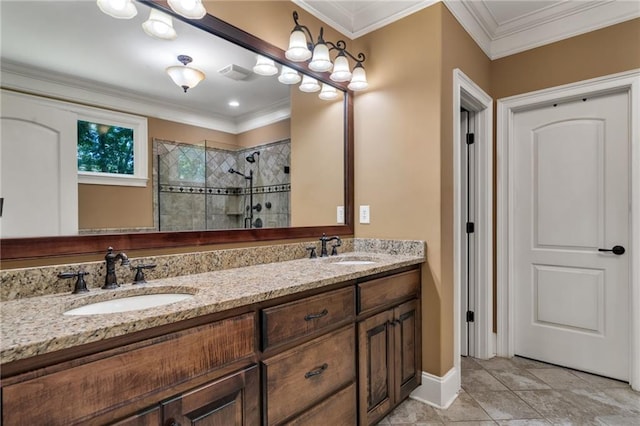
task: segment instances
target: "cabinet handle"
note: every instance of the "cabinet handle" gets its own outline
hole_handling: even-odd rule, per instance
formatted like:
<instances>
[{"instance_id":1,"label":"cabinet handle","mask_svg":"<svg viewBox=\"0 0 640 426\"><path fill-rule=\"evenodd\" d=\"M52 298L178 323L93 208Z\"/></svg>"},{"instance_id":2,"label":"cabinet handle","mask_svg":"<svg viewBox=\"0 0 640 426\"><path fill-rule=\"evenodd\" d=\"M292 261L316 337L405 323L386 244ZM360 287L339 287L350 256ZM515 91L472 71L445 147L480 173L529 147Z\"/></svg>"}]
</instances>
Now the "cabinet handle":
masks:
<instances>
[{"instance_id":1,"label":"cabinet handle","mask_svg":"<svg viewBox=\"0 0 640 426\"><path fill-rule=\"evenodd\" d=\"M320 318L328 314L328 310L326 309L325 309L318 313L314 313L308 314L304 317L305 321L309 321L315 319Z\"/></svg>"},{"instance_id":2,"label":"cabinet handle","mask_svg":"<svg viewBox=\"0 0 640 426\"><path fill-rule=\"evenodd\" d=\"M323 364L323 365L317 368L306 373L305 374L305 379L309 379L310 378L321 374L328 368L328 364L326 363Z\"/></svg>"}]
</instances>

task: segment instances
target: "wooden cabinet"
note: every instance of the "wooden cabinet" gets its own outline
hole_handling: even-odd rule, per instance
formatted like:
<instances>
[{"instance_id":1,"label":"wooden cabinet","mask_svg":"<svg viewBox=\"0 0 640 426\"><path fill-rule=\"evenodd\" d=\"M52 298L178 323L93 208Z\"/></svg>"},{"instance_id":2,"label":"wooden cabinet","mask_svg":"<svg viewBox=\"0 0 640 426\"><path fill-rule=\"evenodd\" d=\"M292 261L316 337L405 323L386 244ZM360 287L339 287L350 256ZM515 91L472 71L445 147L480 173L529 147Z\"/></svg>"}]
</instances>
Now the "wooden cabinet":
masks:
<instances>
[{"instance_id":1,"label":"wooden cabinet","mask_svg":"<svg viewBox=\"0 0 640 426\"><path fill-rule=\"evenodd\" d=\"M356 376L355 357L355 332L353 324L347 327L320 337L308 343L284 352L263 361L263 365L265 413L266 425L272 425L279 424L291 417L300 413L325 399L340 389L353 382Z\"/></svg>"},{"instance_id":2,"label":"wooden cabinet","mask_svg":"<svg viewBox=\"0 0 640 426\"><path fill-rule=\"evenodd\" d=\"M163 403L163 425L226 426L249 426L258 425L260 421L259 402L259 375L257 366L253 366L239 372L195 389Z\"/></svg>"},{"instance_id":3,"label":"wooden cabinet","mask_svg":"<svg viewBox=\"0 0 640 426\"><path fill-rule=\"evenodd\" d=\"M100 415L111 412L117 413L128 404L148 402L147 407L175 394L175 387L186 388L189 383L221 368L246 359L246 364L252 363L255 356L255 314L249 313L137 343L118 350L116 354L109 356L91 356L72 361L66 367L47 374L46 369L37 373L36 377L2 387L2 425L41 424L44 418L49 425L90 424ZM131 419L129 424L147 424L145 418L153 418L154 414L149 414L137 419Z\"/></svg>"},{"instance_id":4,"label":"wooden cabinet","mask_svg":"<svg viewBox=\"0 0 640 426\"><path fill-rule=\"evenodd\" d=\"M208 319L203 316L188 325L156 330L145 337L128 337L123 344L108 343L91 352L85 352L56 361L55 357L31 370L2 379L2 425L18 424L152 426L198 425L225 426L284 425L308 426L374 424L401 402L420 383L420 270L413 269L398 273L388 272L375 278L336 284L330 291L287 297L286 303L259 303Z\"/></svg>"},{"instance_id":5,"label":"wooden cabinet","mask_svg":"<svg viewBox=\"0 0 640 426\"><path fill-rule=\"evenodd\" d=\"M420 383L420 313L418 299L420 278L416 270L365 283L359 284L361 312L370 313L362 315L358 324L359 400L359 425L374 425L411 393ZM385 288L382 292L375 290Z\"/></svg>"}]
</instances>

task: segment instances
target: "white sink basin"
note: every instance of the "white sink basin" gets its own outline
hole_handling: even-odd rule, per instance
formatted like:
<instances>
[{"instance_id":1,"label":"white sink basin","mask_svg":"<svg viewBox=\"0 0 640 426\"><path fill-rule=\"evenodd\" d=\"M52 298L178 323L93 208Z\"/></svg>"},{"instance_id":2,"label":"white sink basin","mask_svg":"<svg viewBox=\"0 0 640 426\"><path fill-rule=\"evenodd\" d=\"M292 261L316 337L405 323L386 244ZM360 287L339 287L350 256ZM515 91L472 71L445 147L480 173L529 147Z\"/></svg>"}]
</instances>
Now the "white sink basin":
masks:
<instances>
[{"instance_id":1,"label":"white sink basin","mask_svg":"<svg viewBox=\"0 0 640 426\"><path fill-rule=\"evenodd\" d=\"M64 315L90 315L116 313L138 310L161 306L193 298L193 294L175 293L167 293L165 294L150 294L125 297L86 305L66 311Z\"/></svg>"}]
</instances>

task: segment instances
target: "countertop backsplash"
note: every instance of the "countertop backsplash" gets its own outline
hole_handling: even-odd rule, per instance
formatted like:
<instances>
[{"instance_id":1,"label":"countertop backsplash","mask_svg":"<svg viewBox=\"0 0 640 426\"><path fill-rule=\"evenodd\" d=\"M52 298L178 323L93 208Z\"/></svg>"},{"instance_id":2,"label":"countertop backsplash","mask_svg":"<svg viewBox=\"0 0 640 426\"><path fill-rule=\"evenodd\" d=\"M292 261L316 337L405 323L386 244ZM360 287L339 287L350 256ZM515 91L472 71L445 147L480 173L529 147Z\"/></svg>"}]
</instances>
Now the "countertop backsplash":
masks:
<instances>
[{"instance_id":1,"label":"countertop backsplash","mask_svg":"<svg viewBox=\"0 0 640 426\"><path fill-rule=\"evenodd\" d=\"M142 264L156 264L155 268L145 270L145 275L148 280L174 277L298 259L308 257L307 247L315 245L318 255L320 251L320 241L227 249L168 255L130 258L130 266L121 266L119 261L116 267L116 273L119 283L131 284L135 274L132 267ZM71 293L75 284L75 279L63 279L57 277L59 273L84 271L88 273L85 280L89 289L98 289L104 284L105 274L105 261L91 262L5 270L0 271L0 301L5 301L61 293ZM363 252L417 256L426 258L426 249L424 241L398 240L391 240L347 238L342 240L342 246L338 249L340 253ZM113 253L119 253L116 246Z\"/></svg>"}]
</instances>

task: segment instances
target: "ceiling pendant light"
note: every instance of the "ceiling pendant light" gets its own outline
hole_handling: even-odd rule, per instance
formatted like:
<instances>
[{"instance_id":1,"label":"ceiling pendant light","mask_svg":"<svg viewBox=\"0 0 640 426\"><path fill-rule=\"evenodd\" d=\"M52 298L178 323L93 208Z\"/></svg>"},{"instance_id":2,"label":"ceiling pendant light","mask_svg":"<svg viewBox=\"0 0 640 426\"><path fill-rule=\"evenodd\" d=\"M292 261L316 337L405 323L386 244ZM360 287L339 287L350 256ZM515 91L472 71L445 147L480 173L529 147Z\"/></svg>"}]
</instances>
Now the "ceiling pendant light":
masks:
<instances>
[{"instance_id":1,"label":"ceiling pendant light","mask_svg":"<svg viewBox=\"0 0 640 426\"><path fill-rule=\"evenodd\" d=\"M199 19L203 18L206 14L206 10L203 5L201 0L168 0L169 5L173 11L182 16L189 19Z\"/></svg>"},{"instance_id":2,"label":"ceiling pendant light","mask_svg":"<svg viewBox=\"0 0 640 426\"><path fill-rule=\"evenodd\" d=\"M295 84L300 82L301 78L298 72L295 70L285 66L282 66L282 68L279 78L278 76L278 81L284 84Z\"/></svg>"},{"instance_id":3,"label":"ceiling pendant light","mask_svg":"<svg viewBox=\"0 0 640 426\"><path fill-rule=\"evenodd\" d=\"M278 70L273 60L269 58L265 57L261 55L257 55L256 62L255 66L253 68L253 72L259 75L266 76L271 76L277 74Z\"/></svg>"},{"instance_id":4,"label":"ceiling pendant light","mask_svg":"<svg viewBox=\"0 0 640 426\"><path fill-rule=\"evenodd\" d=\"M137 15L137 10L132 0L97 0L97 4L101 11L106 14L115 18L120 19L131 19Z\"/></svg>"},{"instance_id":5,"label":"ceiling pendant light","mask_svg":"<svg viewBox=\"0 0 640 426\"><path fill-rule=\"evenodd\" d=\"M307 75L303 75L302 81L299 87L299 88L302 92L313 93L311 92L316 92L320 90L320 85L316 79Z\"/></svg>"},{"instance_id":6,"label":"ceiling pendant light","mask_svg":"<svg viewBox=\"0 0 640 426\"><path fill-rule=\"evenodd\" d=\"M181 55L176 58L185 66L172 66L167 68L166 71L174 82L174 83L183 88L184 92L186 93L188 89L195 87L199 82L205 79L205 74L201 71L187 65L192 62L192 58L186 55Z\"/></svg>"},{"instance_id":7,"label":"ceiling pendant light","mask_svg":"<svg viewBox=\"0 0 640 426\"><path fill-rule=\"evenodd\" d=\"M337 90L336 88L325 83L322 84L322 89L319 95L319 98L323 100L333 100L337 98L338 96Z\"/></svg>"},{"instance_id":8,"label":"ceiling pendant light","mask_svg":"<svg viewBox=\"0 0 640 426\"><path fill-rule=\"evenodd\" d=\"M142 25L142 27L146 34L159 39L168 40L173 40L178 36L172 24L172 17L156 9L151 9L149 17Z\"/></svg>"},{"instance_id":9,"label":"ceiling pendant light","mask_svg":"<svg viewBox=\"0 0 640 426\"><path fill-rule=\"evenodd\" d=\"M351 79L348 88L353 91L358 91L366 89L368 87L368 83L366 77L366 73L364 68L359 61L355 66L353 70Z\"/></svg>"}]
</instances>

